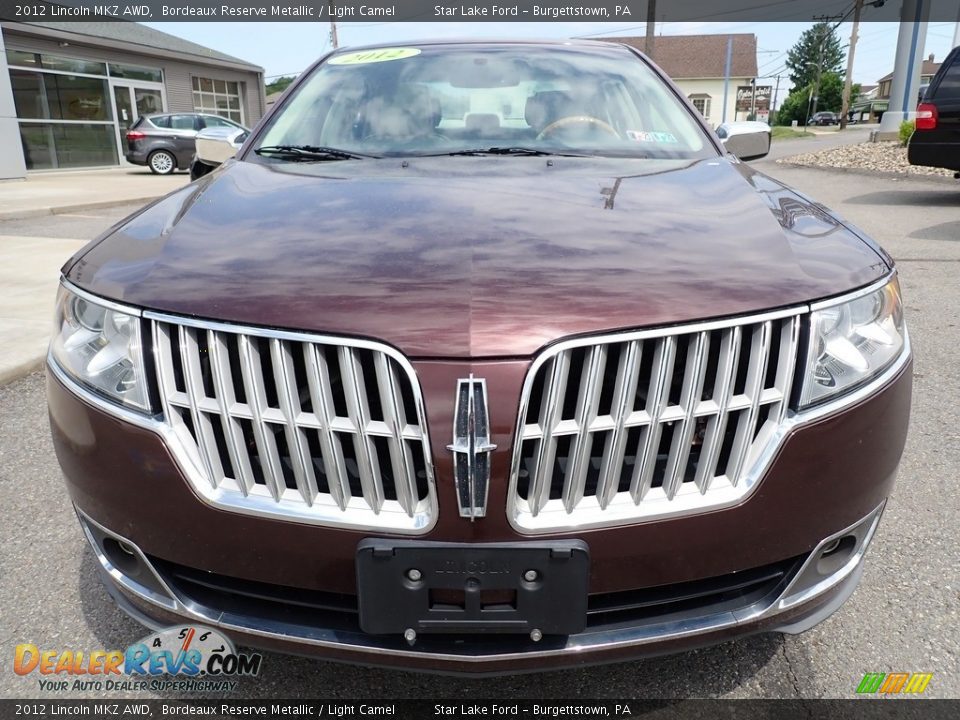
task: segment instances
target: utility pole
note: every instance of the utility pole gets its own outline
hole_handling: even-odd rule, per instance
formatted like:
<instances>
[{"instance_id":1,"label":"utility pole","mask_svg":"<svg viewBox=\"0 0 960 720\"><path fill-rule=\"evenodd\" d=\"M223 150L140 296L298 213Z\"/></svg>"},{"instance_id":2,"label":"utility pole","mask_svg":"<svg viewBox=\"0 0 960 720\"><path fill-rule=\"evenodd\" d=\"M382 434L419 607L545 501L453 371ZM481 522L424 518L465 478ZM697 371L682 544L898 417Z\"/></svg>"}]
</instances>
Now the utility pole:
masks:
<instances>
[{"instance_id":1,"label":"utility pole","mask_svg":"<svg viewBox=\"0 0 960 720\"><path fill-rule=\"evenodd\" d=\"M751 104L751 115L754 120L756 120L756 77L751 80L752 91Z\"/></svg>"},{"instance_id":2,"label":"utility pole","mask_svg":"<svg viewBox=\"0 0 960 720\"><path fill-rule=\"evenodd\" d=\"M779 87L781 76L778 74L776 77L776 81L775 88L770 109L771 113L777 112L777 103ZM780 123L778 113L776 116L778 125Z\"/></svg>"},{"instance_id":3,"label":"utility pole","mask_svg":"<svg viewBox=\"0 0 960 720\"><path fill-rule=\"evenodd\" d=\"M855 0L852 30L850 39L846 75L842 98L842 105L840 121L840 130L844 130L847 124L851 98L852 78L855 51L858 38L858 32L860 17L864 2L864 0Z\"/></svg>"},{"instance_id":4,"label":"utility pole","mask_svg":"<svg viewBox=\"0 0 960 720\"><path fill-rule=\"evenodd\" d=\"M645 53L651 60L654 59L656 12L656 0L647 0L647 14L645 44Z\"/></svg>"},{"instance_id":5,"label":"utility pole","mask_svg":"<svg viewBox=\"0 0 960 720\"><path fill-rule=\"evenodd\" d=\"M727 119L727 113L728 97L731 71L733 47L733 35L727 36L726 58L725 63L724 84L722 118L721 122L725 123ZM734 119L736 119L736 110L734 113Z\"/></svg>"},{"instance_id":6,"label":"utility pole","mask_svg":"<svg viewBox=\"0 0 960 720\"><path fill-rule=\"evenodd\" d=\"M339 45L335 17L336 17L334 0L328 0L328 7L330 19L330 27L331 25L330 34L331 44L333 49L337 49Z\"/></svg>"}]
</instances>

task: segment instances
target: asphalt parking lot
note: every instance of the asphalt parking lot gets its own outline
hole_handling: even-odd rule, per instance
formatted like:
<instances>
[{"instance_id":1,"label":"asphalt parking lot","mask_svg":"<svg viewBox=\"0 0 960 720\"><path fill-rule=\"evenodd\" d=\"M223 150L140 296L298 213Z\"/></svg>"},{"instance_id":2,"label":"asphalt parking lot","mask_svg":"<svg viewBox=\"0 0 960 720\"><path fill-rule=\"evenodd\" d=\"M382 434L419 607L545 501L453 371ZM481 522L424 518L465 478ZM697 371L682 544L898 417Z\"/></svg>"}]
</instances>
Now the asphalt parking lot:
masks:
<instances>
[{"instance_id":1,"label":"asphalt parking lot","mask_svg":"<svg viewBox=\"0 0 960 720\"><path fill-rule=\"evenodd\" d=\"M489 680L464 680L338 665L305 658L266 654L259 679L242 683L236 697L524 698L851 697L864 672L934 672L926 696L959 698L960 600L960 494L956 490L960 461L960 182L876 179L859 175L794 168L763 160L757 166L832 207L881 242L899 262L909 327L916 356L913 417L899 480L867 560L863 583L848 603L825 623L801 636L759 636L682 655L595 668ZM146 632L115 608L97 578L94 558L84 542L61 482L48 431L41 372L0 388L0 494L3 510L0 531L0 698L43 698L36 676L20 677L11 672L14 645L27 641L49 649L123 649ZM87 213L75 218L50 217L0 223L0 234L89 238L133 207Z\"/></svg>"}]
</instances>

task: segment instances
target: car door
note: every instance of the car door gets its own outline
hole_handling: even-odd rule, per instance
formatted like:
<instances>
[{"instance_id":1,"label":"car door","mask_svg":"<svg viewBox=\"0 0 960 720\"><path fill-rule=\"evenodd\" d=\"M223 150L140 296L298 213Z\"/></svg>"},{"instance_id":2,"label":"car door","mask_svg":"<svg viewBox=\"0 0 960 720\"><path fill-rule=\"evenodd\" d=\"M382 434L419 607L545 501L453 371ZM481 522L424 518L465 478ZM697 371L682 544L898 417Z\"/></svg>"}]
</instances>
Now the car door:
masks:
<instances>
[{"instance_id":1,"label":"car door","mask_svg":"<svg viewBox=\"0 0 960 720\"><path fill-rule=\"evenodd\" d=\"M188 167L195 152L195 139L199 127L197 114L173 114L170 118L171 139L172 139L178 167Z\"/></svg>"}]
</instances>

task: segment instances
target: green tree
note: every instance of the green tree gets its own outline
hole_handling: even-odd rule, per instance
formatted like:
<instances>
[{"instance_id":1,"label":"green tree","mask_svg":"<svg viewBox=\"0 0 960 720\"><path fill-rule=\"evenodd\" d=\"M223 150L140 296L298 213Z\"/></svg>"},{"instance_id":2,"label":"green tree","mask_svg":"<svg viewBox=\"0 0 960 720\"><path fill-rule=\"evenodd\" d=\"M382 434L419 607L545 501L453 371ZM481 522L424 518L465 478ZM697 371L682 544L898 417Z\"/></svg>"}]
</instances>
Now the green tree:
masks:
<instances>
[{"instance_id":1,"label":"green tree","mask_svg":"<svg viewBox=\"0 0 960 720\"><path fill-rule=\"evenodd\" d=\"M842 110L842 97L844 81L843 77L839 73L831 72L823 75L820 84L817 103L817 110L830 111L838 113ZM860 88L860 84L852 84L850 98L855 98L859 95Z\"/></svg>"},{"instance_id":2,"label":"green tree","mask_svg":"<svg viewBox=\"0 0 960 720\"><path fill-rule=\"evenodd\" d=\"M273 80L265 85L265 90L267 95L282 92L296 79L295 76L283 76Z\"/></svg>"},{"instance_id":3,"label":"green tree","mask_svg":"<svg viewBox=\"0 0 960 720\"><path fill-rule=\"evenodd\" d=\"M781 106L777 113L776 122L780 125L790 125L794 119L802 126L808 118L807 113L813 114L812 96L816 86L815 81L802 88L791 92ZM844 82L843 78L836 72L829 72L822 76L817 97L816 111L830 111L838 113L842 110L842 94ZM856 97L860 90L859 84L852 85L851 97Z\"/></svg>"},{"instance_id":4,"label":"green tree","mask_svg":"<svg viewBox=\"0 0 960 720\"><path fill-rule=\"evenodd\" d=\"M832 24L825 22L819 22L803 32L799 40L787 53L785 64L789 70L793 91L805 88L816 81L819 67L821 73L840 73L843 69L845 55L840 45L840 41Z\"/></svg>"},{"instance_id":5,"label":"green tree","mask_svg":"<svg viewBox=\"0 0 960 720\"><path fill-rule=\"evenodd\" d=\"M812 85L802 89L792 91L784 101L777 112L776 120L777 124L785 126L790 126L795 119L801 126L805 123L807 110L812 88Z\"/></svg>"}]
</instances>

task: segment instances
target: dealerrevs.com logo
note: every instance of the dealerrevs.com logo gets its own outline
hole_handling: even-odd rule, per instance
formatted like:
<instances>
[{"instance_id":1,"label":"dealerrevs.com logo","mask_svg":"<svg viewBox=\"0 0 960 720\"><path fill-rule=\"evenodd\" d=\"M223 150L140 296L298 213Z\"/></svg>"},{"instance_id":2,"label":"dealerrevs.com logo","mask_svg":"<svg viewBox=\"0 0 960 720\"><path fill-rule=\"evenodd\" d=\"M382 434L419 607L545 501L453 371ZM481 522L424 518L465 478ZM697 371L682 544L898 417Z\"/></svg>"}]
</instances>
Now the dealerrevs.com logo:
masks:
<instances>
[{"instance_id":1,"label":"dealerrevs.com logo","mask_svg":"<svg viewBox=\"0 0 960 720\"><path fill-rule=\"evenodd\" d=\"M48 691L85 691L108 690L127 692L139 690L186 690L227 691L235 689L237 683L234 678L257 676L263 657L257 653L238 653L232 642L217 630L201 626L188 625L170 627L145 637L125 650L42 650L37 645L28 643L17 645L14 654L14 672L22 677L37 673L40 689Z\"/></svg>"}]
</instances>

